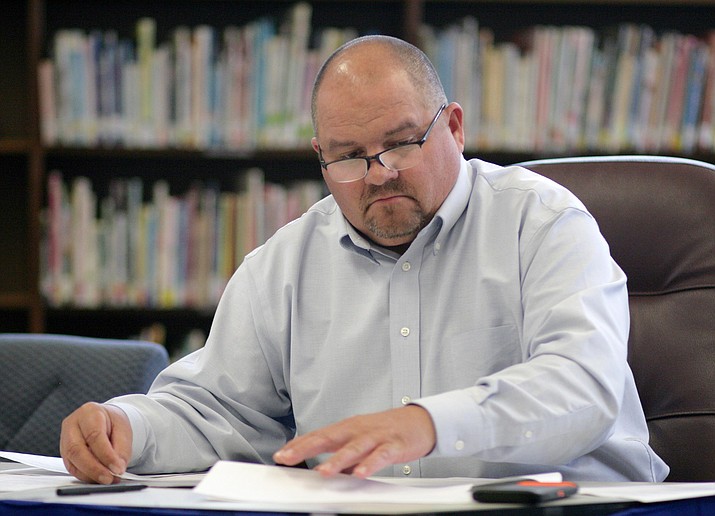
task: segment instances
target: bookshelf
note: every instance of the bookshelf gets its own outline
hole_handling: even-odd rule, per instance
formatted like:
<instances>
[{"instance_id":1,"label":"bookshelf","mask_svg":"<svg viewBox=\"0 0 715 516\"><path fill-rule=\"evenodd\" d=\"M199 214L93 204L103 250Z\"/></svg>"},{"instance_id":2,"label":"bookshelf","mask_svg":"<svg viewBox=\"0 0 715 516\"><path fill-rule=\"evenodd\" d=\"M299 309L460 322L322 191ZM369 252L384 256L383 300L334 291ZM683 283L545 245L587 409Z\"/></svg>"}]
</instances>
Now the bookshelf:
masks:
<instances>
[{"instance_id":1,"label":"bookshelf","mask_svg":"<svg viewBox=\"0 0 715 516\"><path fill-rule=\"evenodd\" d=\"M167 342L176 342L195 327L207 332L211 321L212 307L107 306L83 307L67 303L55 305L47 301L41 282L45 238L43 220L48 201L47 183L50 172L58 169L68 184L77 177L89 177L99 202L108 196L114 178L141 177L147 192L155 181L167 180L171 193L181 197L196 181L219 183L222 192L233 189L241 172L258 166L268 182L286 186L295 180L320 180L320 173L306 135L290 140L289 144L273 144L270 137L256 145L196 145L116 143L49 141L41 136L42 122L38 78L40 63L52 55L57 33L66 29L81 29L82 33L115 31L118 38L135 39L138 19L151 18L155 23L155 46L170 40L179 25L194 28L205 24L220 33L228 25L243 27L263 18L274 20L277 26L296 2L289 0L171 0L6 0L6 15L0 21L0 150L0 190L6 199L0 212L0 267L0 331L58 332L97 336L128 337L157 322L165 324ZM428 23L438 35L471 16L493 32L495 45L535 26L588 26L598 37L618 24L646 24L659 34L669 31L704 36L715 27L715 0L613 0L531 1L463 0L313 0L310 25L313 32L330 27L351 28L358 34L379 33L400 36L425 48L430 44L421 26ZM568 149L481 145L476 138L465 154L504 163L541 156L583 153L607 153L609 149ZM659 153L688 156L711 161L715 158L713 149L661 149ZM617 148L620 153L634 149Z\"/></svg>"}]
</instances>

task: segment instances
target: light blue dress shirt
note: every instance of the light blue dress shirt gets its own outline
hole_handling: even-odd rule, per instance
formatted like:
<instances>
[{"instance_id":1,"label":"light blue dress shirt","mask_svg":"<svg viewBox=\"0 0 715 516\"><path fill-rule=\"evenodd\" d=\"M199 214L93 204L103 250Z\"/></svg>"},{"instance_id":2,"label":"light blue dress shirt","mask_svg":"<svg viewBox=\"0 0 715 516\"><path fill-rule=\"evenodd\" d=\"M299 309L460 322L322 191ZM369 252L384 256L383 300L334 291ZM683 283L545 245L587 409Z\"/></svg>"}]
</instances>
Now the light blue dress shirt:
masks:
<instances>
[{"instance_id":1,"label":"light blue dress shirt","mask_svg":"<svg viewBox=\"0 0 715 516\"><path fill-rule=\"evenodd\" d=\"M332 197L326 197L248 256L231 279L220 302L206 346L163 371L147 396L133 395L112 401L127 412L133 428L132 470L138 472L203 470L220 458L272 463L271 454L291 438L350 416L416 403L429 410L436 427L437 445L428 457L382 470L385 475L492 477L559 470L570 480L660 481L669 469L648 445L648 431L626 355L629 321L625 275L614 262L593 218L575 197L555 183L523 169L464 159L456 184L434 218L401 256L368 242L347 223Z\"/></svg>"}]
</instances>

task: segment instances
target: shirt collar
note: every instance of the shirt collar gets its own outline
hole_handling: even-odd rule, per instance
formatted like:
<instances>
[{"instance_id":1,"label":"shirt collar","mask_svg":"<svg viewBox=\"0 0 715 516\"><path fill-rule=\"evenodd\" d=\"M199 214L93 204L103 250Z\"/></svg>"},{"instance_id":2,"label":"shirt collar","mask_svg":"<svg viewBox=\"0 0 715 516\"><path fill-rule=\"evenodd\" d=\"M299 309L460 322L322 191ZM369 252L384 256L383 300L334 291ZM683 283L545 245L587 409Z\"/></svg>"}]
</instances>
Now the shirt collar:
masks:
<instances>
[{"instance_id":1,"label":"shirt collar","mask_svg":"<svg viewBox=\"0 0 715 516\"><path fill-rule=\"evenodd\" d=\"M437 240L442 240L455 224L467 207L470 197L474 179L474 173L472 168L466 160L462 157L458 176L454 186L438 210L433 220L428 227L432 225L437 218L440 222L441 226Z\"/></svg>"}]
</instances>

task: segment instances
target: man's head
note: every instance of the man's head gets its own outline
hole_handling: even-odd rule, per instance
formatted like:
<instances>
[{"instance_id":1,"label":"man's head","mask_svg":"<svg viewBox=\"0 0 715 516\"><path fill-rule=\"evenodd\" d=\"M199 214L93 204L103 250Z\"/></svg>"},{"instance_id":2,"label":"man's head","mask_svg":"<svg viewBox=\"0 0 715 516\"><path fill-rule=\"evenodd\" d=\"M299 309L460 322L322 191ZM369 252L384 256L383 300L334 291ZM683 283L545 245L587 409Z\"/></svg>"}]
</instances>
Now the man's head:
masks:
<instances>
[{"instance_id":1,"label":"man's head","mask_svg":"<svg viewBox=\"0 0 715 516\"><path fill-rule=\"evenodd\" d=\"M438 76L426 56L417 48L401 40L384 36L369 36L350 41L335 52L322 66L315 83L312 100L312 112L315 135L311 144L322 159L324 179L344 214L353 226L371 240L384 246L405 248L431 219L452 188L458 174L464 143L461 107L455 103L448 104ZM345 163L340 159L370 157L369 161L361 160ZM410 143L420 143L427 132L427 139L420 145L402 147ZM375 155L396 147L394 152Z\"/></svg>"}]
</instances>

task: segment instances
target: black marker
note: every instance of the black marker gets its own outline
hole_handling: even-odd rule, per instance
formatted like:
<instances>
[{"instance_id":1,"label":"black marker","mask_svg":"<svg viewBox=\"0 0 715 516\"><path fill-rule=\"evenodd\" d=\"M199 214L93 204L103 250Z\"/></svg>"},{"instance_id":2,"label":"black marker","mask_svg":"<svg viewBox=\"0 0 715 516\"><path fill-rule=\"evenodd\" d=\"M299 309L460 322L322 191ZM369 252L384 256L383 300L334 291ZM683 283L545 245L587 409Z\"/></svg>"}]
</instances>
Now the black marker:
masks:
<instances>
[{"instance_id":1,"label":"black marker","mask_svg":"<svg viewBox=\"0 0 715 516\"><path fill-rule=\"evenodd\" d=\"M66 496L85 495L97 493L110 493L134 491L141 490L148 486L144 484L140 484L118 483L120 484L98 485L86 485L57 488L56 493L59 496Z\"/></svg>"}]
</instances>

